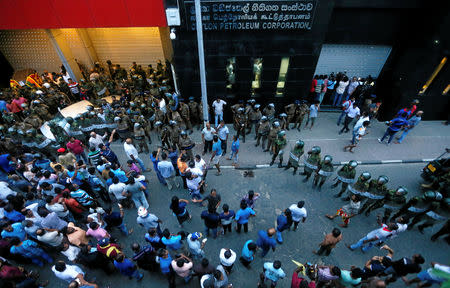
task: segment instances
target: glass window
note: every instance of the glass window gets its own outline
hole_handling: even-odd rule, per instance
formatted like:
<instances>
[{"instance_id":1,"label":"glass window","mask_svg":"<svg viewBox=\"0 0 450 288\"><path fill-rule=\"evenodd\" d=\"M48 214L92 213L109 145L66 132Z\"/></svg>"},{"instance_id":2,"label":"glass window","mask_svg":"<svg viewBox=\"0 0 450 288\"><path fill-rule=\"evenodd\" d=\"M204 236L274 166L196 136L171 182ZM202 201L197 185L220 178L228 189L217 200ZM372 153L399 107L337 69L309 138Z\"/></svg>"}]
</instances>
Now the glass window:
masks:
<instances>
[{"instance_id":1,"label":"glass window","mask_svg":"<svg viewBox=\"0 0 450 288\"><path fill-rule=\"evenodd\" d=\"M226 88L232 90L233 90L234 86L236 82L236 58L234 57L232 57L227 59L226 68Z\"/></svg>"},{"instance_id":2,"label":"glass window","mask_svg":"<svg viewBox=\"0 0 450 288\"><path fill-rule=\"evenodd\" d=\"M290 59L289 57L283 57L281 60L280 68L279 73L277 85L276 90L276 97L283 97L284 95L284 91L286 80L288 70Z\"/></svg>"},{"instance_id":3,"label":"glass window","mask_svg":"<svg viewBox=\"0 0 450 288\"><path fill-rule=\"evenodd\" d=\"M261 81L263 65L263 59L261 58L255 58L253 62L253 69L254 79L253 79L251 87L252 87L252 93L254 93L256 89L262 88L261 87Z\"/></svg>"}]
</instances>

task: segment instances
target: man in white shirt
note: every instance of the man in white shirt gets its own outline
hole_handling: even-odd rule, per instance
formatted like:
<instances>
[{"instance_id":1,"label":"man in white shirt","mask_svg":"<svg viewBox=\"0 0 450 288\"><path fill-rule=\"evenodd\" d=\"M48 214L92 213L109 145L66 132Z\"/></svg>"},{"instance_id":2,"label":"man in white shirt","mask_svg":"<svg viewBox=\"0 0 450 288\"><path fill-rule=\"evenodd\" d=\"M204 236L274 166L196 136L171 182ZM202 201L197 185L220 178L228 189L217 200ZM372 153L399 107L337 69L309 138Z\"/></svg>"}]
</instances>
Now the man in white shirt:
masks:
<instances>
[{"instance_id":1,"label":"man in white shirt","mask_svg":"<svg viewBox=\"0 0 450 288\"><path fill-rule=\"evenodd\" d=\"M205 155L207 151L208 152L212 152L213 137L215 133L216 135L216 131L213 127L212 129L209 122L207 122L205 128L203 128L202 133L202 141L204 145L203 154L201 155Z\"/></svg>"},{"instance_id":2,"label":"man in white shirt","mask_svg":"<svg viewBox=\"0 0 450 288\"><path fill-rule=\"evenodd\" d=\"M233 266L236 259L236 253L232 250L228 248L222 248L219 253L220 263L224 268L227 272L229 274L230 274Z\"/></svg>"},{"instance_id":3,"label":"man in white shirt","mask_svg":"<svg viewBox=\"0 0 450 288\"><path fill-rule=\"evenodd\" d=\"M197 168L201 170L202 172L202 176L203 180L205 180L207 173L207 169L206 162L202 159L200 155L196 155L195 158L195 168Z\"/></svg>"},{"instance_id":4,"label":"man in white shirt","mask_svg":"<svg viewBox=\"0 0 450 288\"><path fill-rule=\"evenodd\" d=\"M353 150L357 145L362 138L363 136L367 134L366 130L370 123L371 122L367 120L361 123L362 124L358 123L356 124L353 129L353 136L350 144L344 147L344 151L348 151L353 153Z\"/></svg>"},{"instance_id":5,"label":"man in white shirt","mask_svg":"<svg viewBox=\"0 0 450 288\"><path fill-rule=\"evenodd\" d=\"M221 142L221 146L223 151L222 156L224 156L226 155L227 145L227 141L229 133L229 129L228 128L225 124L224 120L221 120L219 125L217 128L217 133L219 138Z\"/></svg>"},{"instance_id":6,"label":"man in white shirt","mask_svg":"<svg viewBox=\"0 0 450 288\"><path fill-rule=\"evenodd\" d=\"M75 265L66 265L64 261L59 261L51 268L54 273L56 277L69 283L77 279L79 279L83 284L84 278L84 273L81 268Z\"/></svg>"},{"instance_id":7,"label":"man in white shirt","mask_svg":"<svg viewBox=\"0 0 450 288\"><path fill-rule=\"evenodd\" d=\"M350 131L349 127L348 127L355 117L359 116L360 114L360 110L358 106L354 103L352 103L346 111L346 117L344 121L344 127L340 130L339 134L342 134L344 131L345 129L345 133L346 133Z\"/></svg>"},{"instance_id":8,"label":"man in white shirt","mask_svg":"<svg viewBox=\"0 0 450 288\"><path fill-rule=\"evenodd\" d=\"M307 211L304 207L304 201L300 201L296 204L292 204L289 208L290 212L291 211L293 223L294 225L293 231L295 231L297 228L300 221L305 222L307 217Z\"/></svg>"},{"instance_id":9,"label":"man in white shirt","mask_svg":"<svg viewBox=\"0 0 450 288\"><path fill-rule=\"evenodd\" d=\"M53 247L57 247L60 246L64 238L63 234L56 230L48 231L47 231L43 229L39 229L36 231L37 239L37 240Z\"/></svg>"},{"instance_id":10,"label":"man in white shirt","mask_svg":"<svg viewBox=\"0 0 450 288\"><path fill-rule=\"evenodd\" d=\"M142 170L143 171L149 172L150 170L151 169L147 170L145 167L144 163L139 157L138 151L132 143L132 139L128 137L124 143L124 149L128 159L132 160L138 163Z\"/></svg>"},{"instance_id":11,"label":"man in white shirt","mask_svg":"<svg viewBox=\"0 0 450 288\"><path fill-rule=\"evenodd\" d=\"M127 198L127 195L126 184L119 182L119 179L116 177L115 176L112 180L113 184L110 185L108 189L109 189L109 193L113 194L118 201L121 202L121 200L123 200Z\"/></svg>"},{"instance_id":12,"label":"man in white shirt","mask_svg":"<svg viewBox=\"0 0 450 288\"><path fill-rule=\"evenodd\" d=\"M215 116L215 127L218 127L218 123L223 120L223 106L227 104L227 103L219 98L217 98L216 101L213 102L212 107L214 108Z\"/></svg>"},{"instance_id":13,"label":"man in white shirt","mask_svg":"<svg viewBox=\"0 0 450 288\"><path fill-rule=\"evenodd\" d=\"M366 252L374 246L375 242L378 242L383 241L388 237L392 236L393 232L398 229L398 225L394 223L389 223L388 225L384 224L381 224L381 223L380 219L379 221L379 225L380 223L382 228L379 228L370 232L364 237L360 239L357 243L351 245L347 245L348 248L353 251L354 250L361 247L362 251ZM367 242L369 244L366 246Z\"/></svg>"},{"instance_id":14,"label":"man in white shirt","mask_svg":"<svg viewBox=\"0 0 450 288\"><path fill-rule=\"evenodd\" d=\"M107 133L104 134L106 135L101 136L96 134L95 132L91 132L90 135L89 141L89 146L91 147L95 147L96 150L99 150L99 145L101 144L105 145L106 144L102 141L107 137Z\"/></svg>"}]
</instances>

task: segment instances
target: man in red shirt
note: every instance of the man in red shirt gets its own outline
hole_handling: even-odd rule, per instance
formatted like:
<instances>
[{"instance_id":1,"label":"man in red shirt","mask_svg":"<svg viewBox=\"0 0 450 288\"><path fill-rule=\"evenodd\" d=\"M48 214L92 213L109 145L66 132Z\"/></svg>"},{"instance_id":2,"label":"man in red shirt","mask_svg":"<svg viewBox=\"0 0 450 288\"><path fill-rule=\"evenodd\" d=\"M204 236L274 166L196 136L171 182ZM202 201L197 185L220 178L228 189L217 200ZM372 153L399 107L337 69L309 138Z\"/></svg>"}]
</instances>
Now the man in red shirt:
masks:
<instances>
[{"instance_id":1,"label":"man in red shirt","mask_svg":"<svg viewBox=\"0 0 450 288\"><path fill-rule=\"evenodd\" d=\"M71 137L69 141L66 145L66 146L70 152L71 151L74 154L78 162L82 157L84 161L84 162L88 164L88 160L86 155L84 151L84 145L80 140L76 139L73 137Z\"/></svg>"},{"instance_id":2,"label":"man in red shirt","mask_svg":"<svg viewBox=\"0 0 450 288\"><path fill-rule=\"evenodd\" d=\"M110 239L108 238L103 238L98 242L97 247L97 251L105 256L110 259L115 259L115 258L118 254L122 252L120 247L118 244L110 243Z\"/></svg>"}]
</instances>

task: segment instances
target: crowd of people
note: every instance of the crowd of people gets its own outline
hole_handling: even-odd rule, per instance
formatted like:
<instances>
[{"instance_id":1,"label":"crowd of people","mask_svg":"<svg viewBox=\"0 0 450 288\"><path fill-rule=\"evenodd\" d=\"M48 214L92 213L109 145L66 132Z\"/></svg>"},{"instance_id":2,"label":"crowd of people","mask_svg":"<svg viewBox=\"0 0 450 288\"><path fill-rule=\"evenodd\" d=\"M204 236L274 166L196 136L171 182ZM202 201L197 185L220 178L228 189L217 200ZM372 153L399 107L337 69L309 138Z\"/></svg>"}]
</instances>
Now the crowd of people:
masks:
<instances>
[{"instance_id":1,"label":"crowd of people","mask_svg":"<svg viewBox=\"0 0 450 288\"><path fill-rule=\"evenodd\" d=\"M237 209L224 202L216 189L210 189L205 197L209 164L215 166L217 176L221 175L220 160L228 154L234 165L238 165L240 144L253 130L256 144L272 155L271 166L278 159L280 168L297 170L303 165L304 183L311 179L319 191L335 171L330 155L321 156L321 148L315 145L304 157L304 142L299 139L291 150L286 165L283 158L287 131L313 125L324 96L323 85L329 87L327 77L317 77L316 86L322 85L313 104L301 99L285 106L281 114L277 114L275 104L269 103L264 109L253 99L231 105L235 134L228 144L230 131L224 121L224 110L227 104L222 98L215 99L207 109L214 117L214 127L208 122L203 126L203 106L191 97L187 102L171 88L170 70L160 62L154 70L151 65L145 70L135 63L127 70L108 61L105 68L98 64L77 83L68 77L64 69L58 73L31 74L23 85L12 82L12 87L2 92L1 109L0 201L1 231L0 278L4 287L44 287L47 281L40 280L36 272L22 268L22 263L44 267L49 264L56 277L67 282L68 287L99 287L86 271L99 268L109 275L116 272L140 282L147 277L143 270L164 275L171 287L197 280L203 288L232 287L230 279L236 260L249 270L259 250L262 258L283 242L283 236L289 229L294 231L309 217L303 201L296 201L276 216L276 227L258 227L255 238L247 240L240 251L224 248L219 251L220 264L212 265L206 256L207 237L217 238L230 233L249 233L249 222L256 216L255 208L262 199L258 193L251 190L241 198ZM438 223L448 221L431 239L447 234L448 242L449 180L447 174L433 182L420 197L407 198L407 187L388 188L389 177L382 175L375 179L366 171L356 178L357 161L353 160L338 169L334 187L342 185L336 196L349 203L337 208L335 213L325 215L331 220L337 217L342 219L341 227L348 227L351 218L384 208L384 215L378 218L379 228L370 232L348 248L366 251L376 246L387 251L387 255L373 257L359 267L344 267L299 263L292 274L291 287L348 287L360 285L367 287L385 287L401 276L406 284L417 283L422 286L443 282L450 269L446 264L432 263L432 267L422 271L423 258L420 254L394 259L394 251L385 243L418 224L419 232ZM344 148L352 151L376 114L377 106L364 100L361 114L352 90L345 96L340 83L349 81L344 74L339 79L334 98L343 111L338 120L338 127L344 117L344 125L340 133L349 132L352 121L358 119L353 129L352 146ZM181 231L174 233L175 227L163 227L163 218L151 213L148 190L158 183L150 183L148 172L153 170L160 184L170 190L182 187L192 199L184 199L174 196L169 200L171 213L176 216ZM380 142L389 135L389 143L399 130L404 130L399 142L419 123L421 114L415 101L410 107L401 110L391 122ZM147 231L141 242L129 243L134 255L124 253L123 239L114 236L117 229L124 237L134 232L124 222L125 211L137 214L136 222ZM280 260L264 263L258 287L276 287L279 280L287 276ZM328 256L342 239L342 231L336 227L324 238L315 254ZM79 100L89 100L93 105L75 117L60 117L58 111ZM198 216L204 221L204 231L185 231L184 223ZM194 154L195 142L189 137L196 125L202 136L203 154ZM117 149L110 146L117 140L122 143L127 163L120 163ZM189 205L203 205L207 202L206 209L199 215L191 215ZM54 138L46 138L39 130L46 120ZM141 157L146 152L154 168L148 168ZM158 143L156 150L150 151L148 143ZM419 273L416 278L406 279L405 275ZM359 85L349 83L355 91ZM202 159L208 153L209 159Z\"/></svg>"}]
</instances>

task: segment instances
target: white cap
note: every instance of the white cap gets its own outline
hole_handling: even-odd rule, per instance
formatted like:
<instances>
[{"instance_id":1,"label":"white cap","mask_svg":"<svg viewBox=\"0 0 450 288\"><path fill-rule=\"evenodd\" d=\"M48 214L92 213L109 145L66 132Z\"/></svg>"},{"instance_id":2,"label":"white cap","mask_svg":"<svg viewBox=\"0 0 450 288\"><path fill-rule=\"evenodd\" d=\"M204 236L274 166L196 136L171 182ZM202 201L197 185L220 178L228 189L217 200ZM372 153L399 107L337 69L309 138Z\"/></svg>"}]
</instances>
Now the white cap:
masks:
<instances>
[{"instance_id":1,"label":"white cap","mask_svg":"<svg viewBox=\"0 0 450 288\"><path fill-rule=\"evenodd\" d=\"M42 92L44 91L38 90L37 89L36 94L40 95L44 93Z\"/></svg>"},{"instance_id":2,"label":"white cap","mask_svg":"<svg viewBox=\"0 0 450 288\"><path fill-rule=\"evenodd\" d=\"M48 89L49 88L52 86L48 83L43 83L43 86Z\"/></svg>"},{"instance_id":3,"label":"white cap","mask_svg":"<svg viewBox=\"0 0 450 288\"><path fill-rule=\"evenodd\" d=\"M147 216L148 212L146 208L142 206L141 205L138 209L138 216L143 217Z\"/></svg>"},{"instance_id":4,"label":"white cap","mask_svg":"<svg viewBox=\"0 0 450 288\"><path fill-rule=\"evenodd\" d=\"M119 121L120 121L120 117L114 117L114 122Z\"/></svg>"}]
</instances>

